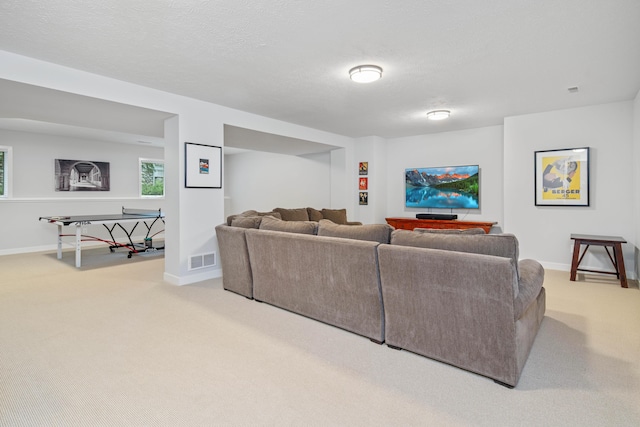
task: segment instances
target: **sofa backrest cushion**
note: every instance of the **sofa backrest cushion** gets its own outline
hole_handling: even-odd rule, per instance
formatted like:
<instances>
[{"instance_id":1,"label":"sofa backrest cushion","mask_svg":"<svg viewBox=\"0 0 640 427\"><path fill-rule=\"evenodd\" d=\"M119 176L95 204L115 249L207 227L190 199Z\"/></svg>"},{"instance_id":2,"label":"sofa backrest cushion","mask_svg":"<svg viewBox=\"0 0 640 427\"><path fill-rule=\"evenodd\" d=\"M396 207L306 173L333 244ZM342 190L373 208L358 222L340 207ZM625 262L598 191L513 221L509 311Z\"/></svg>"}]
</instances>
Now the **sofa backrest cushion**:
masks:
<instances>
[{"instance_id":1,"label":"sofa backrest cushion","mask_svg":"<svg viewBox=\"0 0 640 427\"><path fill-rule=\"evenodd\" d=\"M323 208L321 211L324 219L327 219L337 224L347 224L347 214L346 209L327 209Z\"/></svg>"},{"instance_id":2,"label":"sofa backrest cushion","mask_svg":"<svg viewBox=\"0 0 640 427\"><path fill-rule=\"evenodd\" d=\"M381 296L377 255L378 242L343 239L258 230L245 230L253 279L253 294L256 299L359 334L380 342L384 341L384 314Z\"/></svg>"},{"instance_id":3,"label":"sofa backrest cushion","mask_svg":"<svg viewBox=\"0 0 640 427\"><path fill-rule=\"evenodd\" d=\"M427 233L444 234L486 234L484 229L480 228L458 229L439 229L419 228L415 228L414 231Z\"/></svg>"},{"instance_id":4,"label":"sofa backrest cushion","mask_svg":"<svg viewBox=\"0 0 640 427\"><path fill-rule=\"evenodd\" d=\"M316 222L308 221L287 221L268 216L264 216L260 224L259 229L264 230L280 231L292 233L307 234L313 235L317 233L317 228L318 224Z\"/></svg>"},{"instance_id":5,"label":"sofa backrest cushion","mask_svg":"<svg viewBox=\"0 0 640 427\"><path fill-rule=\"evenodd\" d=\"M482 254L503 257L511 259L515 269L518 271L518 265L519 251L518 242L515 236L511 234L454 234L436 233L418 232L406 230L394 230L391 234L391 244L396 245L420 247L424 248L448 250L462 252Z\"/></svg>"},{"instance_id":6,"label":"sofa backrest cushion","mask_svg":"<svg viewBox=\"0 0 640 427\"><path fill-rule=\"evenodd\" d=\"M337 237L358 240L372 241L380 243L389 243L391 232L393 229L389 224L347 225L338 224L326 219L321 219L318 224L317 236Z\"/></svg>"},{"instance_id":7,"label":"sofa backrest cushion","mask_svg":"<svg viewBox=\"0 0 640 427\"><path fill-rule=\"evenodd\" d=\"M276 208L272 210L281 214L281 219L284 221L309 221L309 216L306 208L287 209L283 208Z\"/></svg>"},{"instance_id":8,"label":"sofa backrest cushion","mask_svg":"<svg viewBox=\"0 0 640 427\"><path fill-rule=\"evenodd\" d=\"M306 207L308 215L310 221L319 221L324 218L322 213L321 211L314 208L308 207Z\"/></svg>"}]
</instances>

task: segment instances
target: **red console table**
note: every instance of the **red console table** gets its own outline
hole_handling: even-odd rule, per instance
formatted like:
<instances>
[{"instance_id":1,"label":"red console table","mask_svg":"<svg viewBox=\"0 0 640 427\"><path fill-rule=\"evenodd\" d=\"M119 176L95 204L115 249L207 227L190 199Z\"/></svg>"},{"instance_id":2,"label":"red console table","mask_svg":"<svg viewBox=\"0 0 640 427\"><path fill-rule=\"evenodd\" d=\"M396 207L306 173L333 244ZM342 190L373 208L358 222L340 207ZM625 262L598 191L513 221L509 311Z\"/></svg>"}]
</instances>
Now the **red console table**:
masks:
<instances>
[{"instance_id":1,"label":"red console table","mask_svg":"<svg viewBox=\"0 0 640 427\"><path fill-rule=\"evenodd\" d=\"M447 229L459 229L482 228L488 234L491 228L491 227L498 222L476 222L452 220L434 220L410 218L385 218L387 223L397 229L401 229L412 230L416 228Z\"/></svg>"},{"instance_id":2,"label":"red console table","mask_svg":"<svg viewBox=\"0 0 640 427\"><path fill-rule=\"evenodd\" d=\"M622 251L621 244L627 242L624 238L616 236L582 235L581 234L571 234L571 239L574 240L574 245L572 262L570 280L575 282L577 271L584 271L605 274L614 274L620 280L622 288L628 288L628 284L627 280ZM615 269L615 272L584 269L579 268L580 263L591 245L604 247ZM581 245L587 245L581 255L579 256ZM613 250L613 258L609 250L610 246Z\"/></svg>"}]
</instances>

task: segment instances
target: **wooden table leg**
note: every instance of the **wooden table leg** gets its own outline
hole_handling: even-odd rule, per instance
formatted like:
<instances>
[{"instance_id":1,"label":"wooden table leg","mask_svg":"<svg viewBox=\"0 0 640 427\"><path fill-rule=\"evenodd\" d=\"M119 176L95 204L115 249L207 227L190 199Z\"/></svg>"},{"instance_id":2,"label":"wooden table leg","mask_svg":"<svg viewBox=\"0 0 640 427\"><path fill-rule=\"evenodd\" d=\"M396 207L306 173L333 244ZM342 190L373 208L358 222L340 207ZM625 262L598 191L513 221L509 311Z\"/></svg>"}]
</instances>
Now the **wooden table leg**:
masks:
<instances>
[{"instance_id":1,"label":"wooden table leg","mask_svg":"<svg viewBox=\"0 0 640 427\"><path fill-rule=\"evenodd\" d=\"M628 288L626 273L623 256L621 245L621 243L614 243L614 255L617 272L619 275L622 288Z\"/></svg>"},{"instance_id":2,"label":"wooden table leg","mask_svg":"<svg viewBox=\"0 0 640 427\"><path fill-rule=\"evenodd\" d=\"M572 260L571 271L570 279L571 281L575 281L577 272L579 255L580 251L580 247L581 243L577 238L574 242L573 256Z\"/></svg>"}]
</instances>

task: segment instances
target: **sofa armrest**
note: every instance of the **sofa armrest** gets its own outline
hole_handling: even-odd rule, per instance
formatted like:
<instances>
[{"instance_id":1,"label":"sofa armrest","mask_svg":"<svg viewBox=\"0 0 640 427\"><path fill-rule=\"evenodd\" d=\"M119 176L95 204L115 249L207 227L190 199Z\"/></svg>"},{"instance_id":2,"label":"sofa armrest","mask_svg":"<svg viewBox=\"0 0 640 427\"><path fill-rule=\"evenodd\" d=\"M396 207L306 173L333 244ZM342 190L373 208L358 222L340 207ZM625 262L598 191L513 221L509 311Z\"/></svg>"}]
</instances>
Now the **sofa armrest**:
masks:
<instances>
[{"instance_id":1,"label":"sofa armrest","mask_svg":"<svg viewBox=\"0 0 640 427\"><path fill-rule=\"evenodd\" d=\"M253 298L253 283L248 251L245 235L247 228L235 227L221 224L215 227L223 276L222 279L224 289L240 294L248 298Z\"/></svg>"},{"instance_id":2,"label":"sofa armrest","mask_svg":"<svg viewBox=\"0 0 640 427\"><path fill-rule=\"evenodd\" d=\"M348 221L344 224L347 225L363 225L363 223L362 222L354 221Z\"/></svg>"},{"instance_id":3,"label":"sofa armrest","mask_svg":"<svg viewBox=\"0 0 640 427\"><path fill-rule=\"evenodd\" d=\"M544 279L544 269L540 263L534 260L528 259L518 261L519 263L520 279L518 283L518 294L514 302L514 312L515 320L519 319L533 301L534 302L538 296L542 287Z\"/></svg>"}]
</instances>

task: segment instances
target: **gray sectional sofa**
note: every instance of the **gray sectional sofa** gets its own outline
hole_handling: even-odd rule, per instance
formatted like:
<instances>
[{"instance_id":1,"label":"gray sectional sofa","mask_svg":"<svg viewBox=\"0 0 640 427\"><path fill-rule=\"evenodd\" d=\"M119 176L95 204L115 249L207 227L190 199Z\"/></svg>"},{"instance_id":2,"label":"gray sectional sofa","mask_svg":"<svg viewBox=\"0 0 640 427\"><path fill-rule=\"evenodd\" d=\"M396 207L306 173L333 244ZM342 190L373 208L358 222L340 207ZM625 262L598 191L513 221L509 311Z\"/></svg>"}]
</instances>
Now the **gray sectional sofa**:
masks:
<instances>
[{"instance_id":1,"label":"gray sectional sofa","mask_svg":"<svg viewBox=\"0 0 640 427\"><path fill-rule=\"evenodd\" d=\"M397 349L403 349L483 375L509 387L516 386L545 313L544 269L534 260L518 260L518 242L514 235L488 235L469 232L443 232L395 230L387 224L356 225L338 224L328 220L283 220L267 214L250 213L232 218L216 227L223 272L223 285L225 289L347 330Z\"/></svg>"},{"instance_id":2,"label":"gray sectional sofa","mask_svg":"<svg viewBox=\"0 0 640 427\"><path fill-rule=\"evenodd\" d=\"M514 235L454 234L418 233L406 230L395 230L389 245L381 245L378 249L382 290L385 312L385 342L391 347L405 349L491 378L507 386L516 386L545 313L544 269L534 260L518 260L518 242Z\"/></svg>"},{"instance_id":3,"label":"gray sectional sofa","mask_svg":"<svg viewBox=\"0 0 640 427\"><path fill-rule=\"evenodd\" d=\"M221 263L224 276L223 280L225 289L253 299L253 282L245 233L246 229L253 228L269 229L269 224L274 224L275 230L309 234L317 234L318 221L327 220L338 225L361 225L361 223L347 221L346 209L317 209L308 207L291 209L277 208L267 212L260 212L253 210L246 211L240 214L232 215L227 218L226 227L222 225L215 228L220 252ZM270 217L263 225L262 220L265 216ZM273 218L283 220L278 222L268 220Z\"/></svg>"},{"instance_id":4,"label":"gray sectional sofa","mask_svg":"<svg viewBox=\"0 0 640 427\"><path fill-rule=\"evenodd\" d=\"M384 314L377 265L377 242L330 237L297 234L288 232L248 229L246 235L253 278L253 298L361 335L379 343L384 342Z\"/></svg>"}]
</instances>

